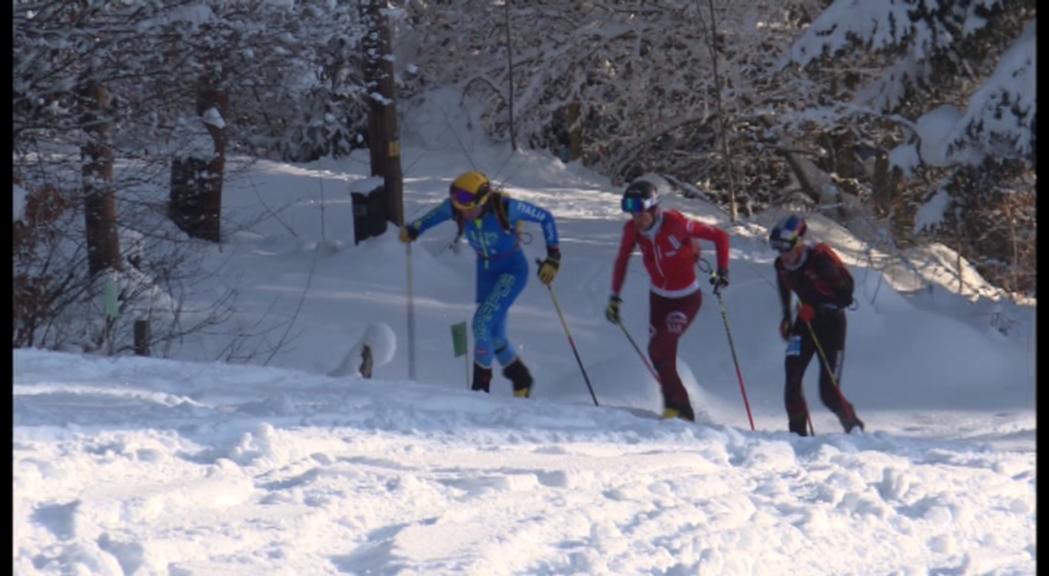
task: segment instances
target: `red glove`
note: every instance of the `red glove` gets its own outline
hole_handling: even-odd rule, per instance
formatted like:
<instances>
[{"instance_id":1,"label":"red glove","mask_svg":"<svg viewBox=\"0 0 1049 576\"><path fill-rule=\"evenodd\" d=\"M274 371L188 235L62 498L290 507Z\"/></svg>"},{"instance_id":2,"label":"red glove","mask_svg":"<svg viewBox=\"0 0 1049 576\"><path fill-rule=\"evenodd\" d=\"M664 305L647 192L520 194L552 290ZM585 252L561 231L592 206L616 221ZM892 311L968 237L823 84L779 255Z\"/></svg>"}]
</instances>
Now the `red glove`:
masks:
<instances>
[{"instance_id":1,"label":"red glove","mask_svg":"<svg viewBox=\"0 0 1049 576\"><path fill-rule=\"evenodd\" d=\"M813 307L807 304L802 304L799 309L797 314L797 318L806 323L810 323L815 315L815 311Z\"/></svg>"}]
</instances>

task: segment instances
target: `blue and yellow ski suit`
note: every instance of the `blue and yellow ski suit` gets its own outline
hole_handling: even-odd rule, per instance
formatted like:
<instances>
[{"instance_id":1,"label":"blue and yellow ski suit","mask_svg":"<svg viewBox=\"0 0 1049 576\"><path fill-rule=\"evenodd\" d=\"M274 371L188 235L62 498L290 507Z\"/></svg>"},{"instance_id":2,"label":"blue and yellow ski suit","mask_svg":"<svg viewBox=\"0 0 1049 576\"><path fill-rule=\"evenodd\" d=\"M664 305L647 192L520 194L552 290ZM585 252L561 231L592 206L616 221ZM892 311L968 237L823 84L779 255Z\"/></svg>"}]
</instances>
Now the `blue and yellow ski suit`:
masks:
<instances>
[{"instance_id":1,"label":"blue and yellow ski suit","mask_svg":"<svg viewBox=\"0 0 1049 576\"><path fill-rule=\"evenodd\" d=\"M474 362L483 367L490 367L494 356L503 367L511 364L516 359L516 351L506 335L506 319L510 307L527 284L529 267L517 234L518 222L528 221L540 224L548 253L558 250L558 238L554 216L550 212L533 204L501 195L493 195L478 219L462 221L462 233L476 253L476 310L473 317L472 328L474 339ZM448 198L409 225L418 234L455 217L455 210ZM505 210L505 227L495 210ZM495 205L499 202L503 203L501 208Z\"/></svg>"}]
</instances>

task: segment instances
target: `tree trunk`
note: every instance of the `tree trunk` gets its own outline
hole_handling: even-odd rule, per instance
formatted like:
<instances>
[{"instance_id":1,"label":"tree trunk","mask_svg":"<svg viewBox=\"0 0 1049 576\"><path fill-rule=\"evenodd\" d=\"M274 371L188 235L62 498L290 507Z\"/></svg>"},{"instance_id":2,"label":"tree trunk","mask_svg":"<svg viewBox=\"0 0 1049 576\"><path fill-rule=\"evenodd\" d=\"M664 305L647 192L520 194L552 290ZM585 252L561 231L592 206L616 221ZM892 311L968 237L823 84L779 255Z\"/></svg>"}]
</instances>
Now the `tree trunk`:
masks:
<instances>
[{"instance_id":1,"label":"tree trunk","mask_svg":"<svg viewBox=\"0 0 1049 576\"><path fill-rule=\"evenodd\" d=\"M505 0L504 7L506 42L507 42L508 78L508 99L509 127L512 150L517 151L515 124L514 121L514 103L513 70L512 45L511 39L510 16L511 0Z\"/></svg>"},{"instance_id":2,"label":"tree trunk","mask_svg":"<svg viewBox=\"0 0 1049 576\"><path fill-rule=\"evenodd\" d=\"M116 218L115 194L113 187L113 151L111 147L111 135L112 125L108 117L108 109L111 104L111 98L106 86L88 79L82 87L81 98L83 109L81 124L89 138L82 148L82 180L84 201L86 238L89 272L93 276L107 269L121 270L121 266Z\"/></svg>"},{"instance_id":3,"label":"tree trunk","mask_svg":"<svg viewBox=\"0 0 1049 576\"><path fill-rule=\"evenodd\" d=\"M362 42L365 55L365 75L369 93L379 95L371 97L369 119L369 141L371 165L371 174L383 176L389 219L400 227L403 223L403 178L400 159L400 146L396 114L396 93L390 30L385 16L382 11L386 4L385 0L365 0L361 7L361 14L367 31Z\"/></svg>"},{"instance_id":4,"label":"tree trunk","mask_svg":"<svg viewBox=\"0 0 1049 576\"><path fill-rule=\"evenodd\" d=\"M736 194L735 175L734 168L728 142L728 129L726 119L727 113L724 108L722 100L722 85L718 69L718 54L719 56L716 16L713 0L708 0L708 6L711 18L709 48L712 61L712 69L716 95L716 101L719 123L722 161L727 173L729 184L730 222L735 223L738 219L738 208Z\"/></svg>"},{"instance_id":5,"label":"tree trunk","mask_svg":"<svg viewBox=\"0 0 1049 576\"><path fill-rule=\"evenodd\" d=\"M143 319L139 319L134 321L134 354L141 356L150 356L151 328L149 320Z\"/></svg>"},{"instance_id":6,"label":"tree trunk","mask_svg":"<svg viewBox=\"0 0 1049 576\"><path fill-rule=\"evenodd\" d=\"M582 122L579 121L581 110L581 106L579 101L572 101L565 105L565 125L568 136L569 154L571 160L579 160L582 156Z\"/></svg>"},{"instance_id":7,"label":"tree trunk","mask_svg":"<svg viewBox=\"0 0 1049 576\"><path fill-rule=\"evenodd\" d=\"M853 168L855 161L851 133L846 131L839 135L834 139L835 153L835 163L834 170L839 177L845 179L853 178L855 176Z\"/></svg>"},{"instance_id":8,"label":"tree trunk","mask_svg":"<svg viewBox=\"0 0 1049 576\"><path fill-rule=\"evenodd\" d=\"M891 204L893 195L890 185L891 179L889 165L888 154L883 150L879 150L875 159L872 180L872 194L873 206L876 214L883 217L889 213L889 207Z\"/></svg>"}]
</instances>

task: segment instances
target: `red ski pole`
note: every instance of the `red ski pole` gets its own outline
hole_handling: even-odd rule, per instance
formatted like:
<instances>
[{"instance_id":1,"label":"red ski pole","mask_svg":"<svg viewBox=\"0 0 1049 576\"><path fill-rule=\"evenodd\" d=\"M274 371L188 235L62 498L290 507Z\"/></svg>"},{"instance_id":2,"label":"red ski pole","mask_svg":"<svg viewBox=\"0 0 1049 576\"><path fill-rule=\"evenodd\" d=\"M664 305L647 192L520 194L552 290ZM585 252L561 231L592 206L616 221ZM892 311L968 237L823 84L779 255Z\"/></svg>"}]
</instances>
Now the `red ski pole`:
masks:
<instances>
[{"instance_id":1,"label":"red ski pole","mask_svg":"<svg viewBox=\"0 0 1049 576\"><path fill-rule=\"evenodd\" d=\"M721 315L725 326L727 337L740 387L741 392L751 429L755 430L754 424L738 360L731 335L725 306L719 290L715 289L714 292L720 304Z\"/></svg>"}]
</instances>

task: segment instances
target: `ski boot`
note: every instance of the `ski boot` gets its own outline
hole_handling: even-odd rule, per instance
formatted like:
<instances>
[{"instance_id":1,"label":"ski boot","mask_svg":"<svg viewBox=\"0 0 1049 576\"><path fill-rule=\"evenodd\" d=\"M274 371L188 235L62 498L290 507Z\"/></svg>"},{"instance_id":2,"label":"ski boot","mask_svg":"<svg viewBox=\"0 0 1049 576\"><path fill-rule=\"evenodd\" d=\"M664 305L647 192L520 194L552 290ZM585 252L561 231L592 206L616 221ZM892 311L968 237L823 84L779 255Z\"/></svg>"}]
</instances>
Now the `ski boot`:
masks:
<instances>
[{"instance_id":1,"label":"ski boot","mask_svg":"<svg viewBox=\"0 0 1049 576\"><path fill-rule=\"evenodd\" d=\"M491 378L492 380L492 369L489 367L483 367L475 362L473 365L473 377L471 390L476 391L480 391L485 393L489 393Z\"/></svg>"},{"instance_id":2,"label":"ski boot","mask_svg":"<svg viewBox=\"0 0 1049 576\"><path fill-rule=\"evenodd\" d=\"M789 431L803 437L808 436L809 432L807 425L809 421L809 414L806 402L803 397L793 402L788 401L786 408L788 419L788 427Z\"/></svg>"},{"instance_id":3,"label":"ski boot","mask_svg":"<svg viewBox=\"0 0 1049 576\"><path fill-rule=\"evenodd\" d=\"M533 383L530 373L519 357L503 368L503 375L509 379L512 383L514 396L520 398L529 398Z\"/></svg>"},{"instance_id":4,"label":"ski boot","mask_svg":"<svg viewBox=\"0 0 1049 576\"><path fill-rule=\"evenodd\" d=\"M666 407L661 416L662 420L678 418L691 422L695 422L695 417L694 412L690 405L679 407Z\"/></svg>"},{"instance_id":5,"label":"ski boot","mask_svg":"<svg viewBox=\"0 0 1049 576\"><path fill-rule=\"evenodd\" d=\"M864 423L858 417L853 414L852 419L842 422L843 427L846 434L850 434L854 429L858 428L861 433L865 431Z\"/></svg>"},{"instance_id":6,"label":"ski boot","mask_svg":"<svg viewBox=\"0 0 1049 576\"><path fill-rule=\"evenodd\" d=\"M860 420L856 414L852 404L842 399L842 406L840 411L837 415L842 426L846 434L850 434L854 429L859 428L860 432L864 432L864 423Z\"/></svg>"}]
</instances>

